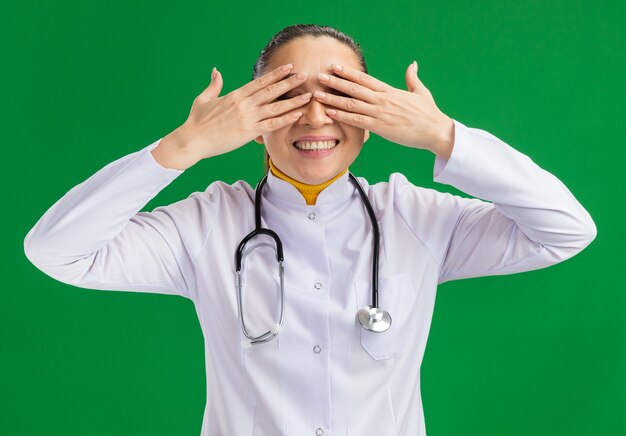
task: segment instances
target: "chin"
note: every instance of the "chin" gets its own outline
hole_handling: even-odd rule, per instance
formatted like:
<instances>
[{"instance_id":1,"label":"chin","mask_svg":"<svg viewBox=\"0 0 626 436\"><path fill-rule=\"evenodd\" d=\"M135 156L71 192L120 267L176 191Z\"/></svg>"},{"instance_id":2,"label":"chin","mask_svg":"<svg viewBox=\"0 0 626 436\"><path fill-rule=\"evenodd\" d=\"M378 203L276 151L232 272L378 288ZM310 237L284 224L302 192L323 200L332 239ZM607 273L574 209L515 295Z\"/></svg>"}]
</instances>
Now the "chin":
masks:
<instances>
[{"instance_id":1,"label":"chin","mask_svg":"<svg viewBox=\"0 0 626 436\"><path fill-rule=\"evenodd\" d=\"M309 181L304 183L314 185L318 185L326 182L334 177L338 174L338 172L332 171L328 170L330 171L316 172L315 174L308 178Z\"/></svg>"}]
</instances>

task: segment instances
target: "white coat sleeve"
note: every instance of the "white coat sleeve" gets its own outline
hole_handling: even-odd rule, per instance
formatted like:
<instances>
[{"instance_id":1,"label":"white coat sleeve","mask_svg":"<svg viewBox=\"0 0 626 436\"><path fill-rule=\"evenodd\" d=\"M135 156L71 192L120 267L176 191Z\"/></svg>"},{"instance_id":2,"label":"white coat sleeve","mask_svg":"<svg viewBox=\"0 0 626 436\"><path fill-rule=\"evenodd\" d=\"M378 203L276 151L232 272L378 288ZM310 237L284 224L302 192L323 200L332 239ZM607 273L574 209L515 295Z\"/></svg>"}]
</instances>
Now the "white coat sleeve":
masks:
<instances>
[{"instance_id":1,"label":"white coat sleeve","mask_svg":"<svg viewBox=\"0 0 626 436\"><path fill-rule=\"evenodd\" d=\"M105 166L83 182L73 188L47 210L25 237L24 246L26 256L36 267L49 276L64 283L87 289L136 291L179 295L192 299L195 279L192 261L202 242L202 237L194 234L194 229L200 230L200 198L194 193L188 198L168 206L157 207L151 212L139 212L146 204L184 171L166 168L156 162L150 152L162 138L143 149L123 157ZM187 229L187 238L180 236L183 229Z\"/></svg>"},{"instance_id":2,"label":"white coat sleeve","mask_svg":"<svg viewBox=\"0 0 626 436\"><path fill-rule=\"evenodd\" d=\"M431 248L440 262L438 283L458 279L492 275L505 275L544 268L570 258L582 250L594 240L597 230L590 215L560 180L533 162L530 158L484 130L468 127L454 119L455 136L452 154L447 161L440 156L436 156L433 174L436 182L450 185L476 198L468 198L432 190L438 194L431 204L440 210L431 216L441 222L431 222L433 232Z\"/></svg>"}]
</instances>

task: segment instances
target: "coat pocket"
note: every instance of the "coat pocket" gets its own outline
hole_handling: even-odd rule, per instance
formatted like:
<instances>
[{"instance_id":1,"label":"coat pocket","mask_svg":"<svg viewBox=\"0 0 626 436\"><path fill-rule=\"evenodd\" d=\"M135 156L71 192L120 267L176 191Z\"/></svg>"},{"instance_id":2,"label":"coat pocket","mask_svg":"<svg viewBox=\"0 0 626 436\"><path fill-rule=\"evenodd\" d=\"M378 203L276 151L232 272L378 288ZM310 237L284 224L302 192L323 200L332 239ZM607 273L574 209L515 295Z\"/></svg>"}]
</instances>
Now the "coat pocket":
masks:
<instances>
[{"instance_id":1,"label":"coat pocket","mask_svg":"<svg viewBox=\"0 0 626 436\"><path fill-rule=\"evenodd\" d=\"M391 324L388 330L381 332L375 332L365 329L355 317L357 328L360 329L361 344L368 353L376 360L391 359L398 357L405 352L411 335L410 326L411 314L414 313L417 292L412 283L410 275L406 273L402 273L384 278L380 278L378 293L379 306L389 312L391 319ZM370 282L354 282L358 309L372 304L372 290Z\"/></svg>"}]
</instances>

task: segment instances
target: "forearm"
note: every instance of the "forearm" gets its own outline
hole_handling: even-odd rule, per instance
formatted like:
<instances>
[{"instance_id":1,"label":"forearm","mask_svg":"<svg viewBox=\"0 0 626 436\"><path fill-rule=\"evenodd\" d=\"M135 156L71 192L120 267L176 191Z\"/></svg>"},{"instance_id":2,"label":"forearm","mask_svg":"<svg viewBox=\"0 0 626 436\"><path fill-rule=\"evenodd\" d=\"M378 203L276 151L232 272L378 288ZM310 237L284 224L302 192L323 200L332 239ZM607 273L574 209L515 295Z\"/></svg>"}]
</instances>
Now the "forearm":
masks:
<instances>
[{"instance_id":1,"label":"forearm","mask_svg":"<svg viewBox=\"0 0 626 436\"><path fill-rule=\"evenodd\" d=\"M160 191L180 175L180 171L160 167L149 155L146 149L125 156L105 166L83 182L73 188L51 207L29 232L24 241L26 254L35 265L68 265L100 250L115 237L128 222L138 212Z\"/></svg>"},{"instance_id":2,"label":"forearm","mask_svg":"<svg viewBox=\"0 0 626 436\"><path fill-rule=\"evenodd\" d=\"M450 185L465 193L494 204L500 213L516 223L517 227L532 241L564 257L587 245L595 236L596 231L595 224L589 214L564 184L555 176L537 165L532 159L488 132L477 128L469 128L456 120L454 151L448 161L443 161L444 156L435 158L434 181ZM484 223L492 229L496 229L497 221ZM501 236L506 241L509 237Z\"/></svg>"}]
</instances>

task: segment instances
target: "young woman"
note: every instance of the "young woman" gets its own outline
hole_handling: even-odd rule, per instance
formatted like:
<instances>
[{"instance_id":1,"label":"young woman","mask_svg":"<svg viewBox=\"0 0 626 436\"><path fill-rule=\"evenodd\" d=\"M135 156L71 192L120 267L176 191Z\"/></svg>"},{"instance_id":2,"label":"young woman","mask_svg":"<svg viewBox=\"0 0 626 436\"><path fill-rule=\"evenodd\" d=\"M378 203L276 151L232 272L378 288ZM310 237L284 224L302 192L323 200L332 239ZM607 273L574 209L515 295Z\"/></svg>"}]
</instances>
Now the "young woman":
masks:
<instances>
[{"instance_id":1,"label":"young woman","mask_svg":"<svg viewBox=\"0 0 626 436\"><path fill-rule=\"evenodd\" d=\"M359 46L351 38L331 27L298 24L281 30L265 48L255 66L252 81L222 97L222 75L214 69L211 84L195 99L187 121L164 138L109 164L59 199L25 236L25 252L31 262L52 278L82 288L179 294L194 302L205 339L207 398L201 435L427 435L420 393L420 369L434 306L437 285L446 281L478 276L510 274L548 267L576 255L596 237L594 220L561 181L524 155L486 131L466 126L442 113L417 75L416 63L406 68L406 90L397 89L368 74ZM239 148L253 139L265 147L267 174L255 189L243 180L230 185L218 180L181 201L146 212L138 212L160 191L198 161ZM388 182L372 184L348 171L371 132L406 147L434 152L434 181L454 186L476 198L466 198L412 185L403 174L393 173Z\"/></svg>"}]
</instances>

